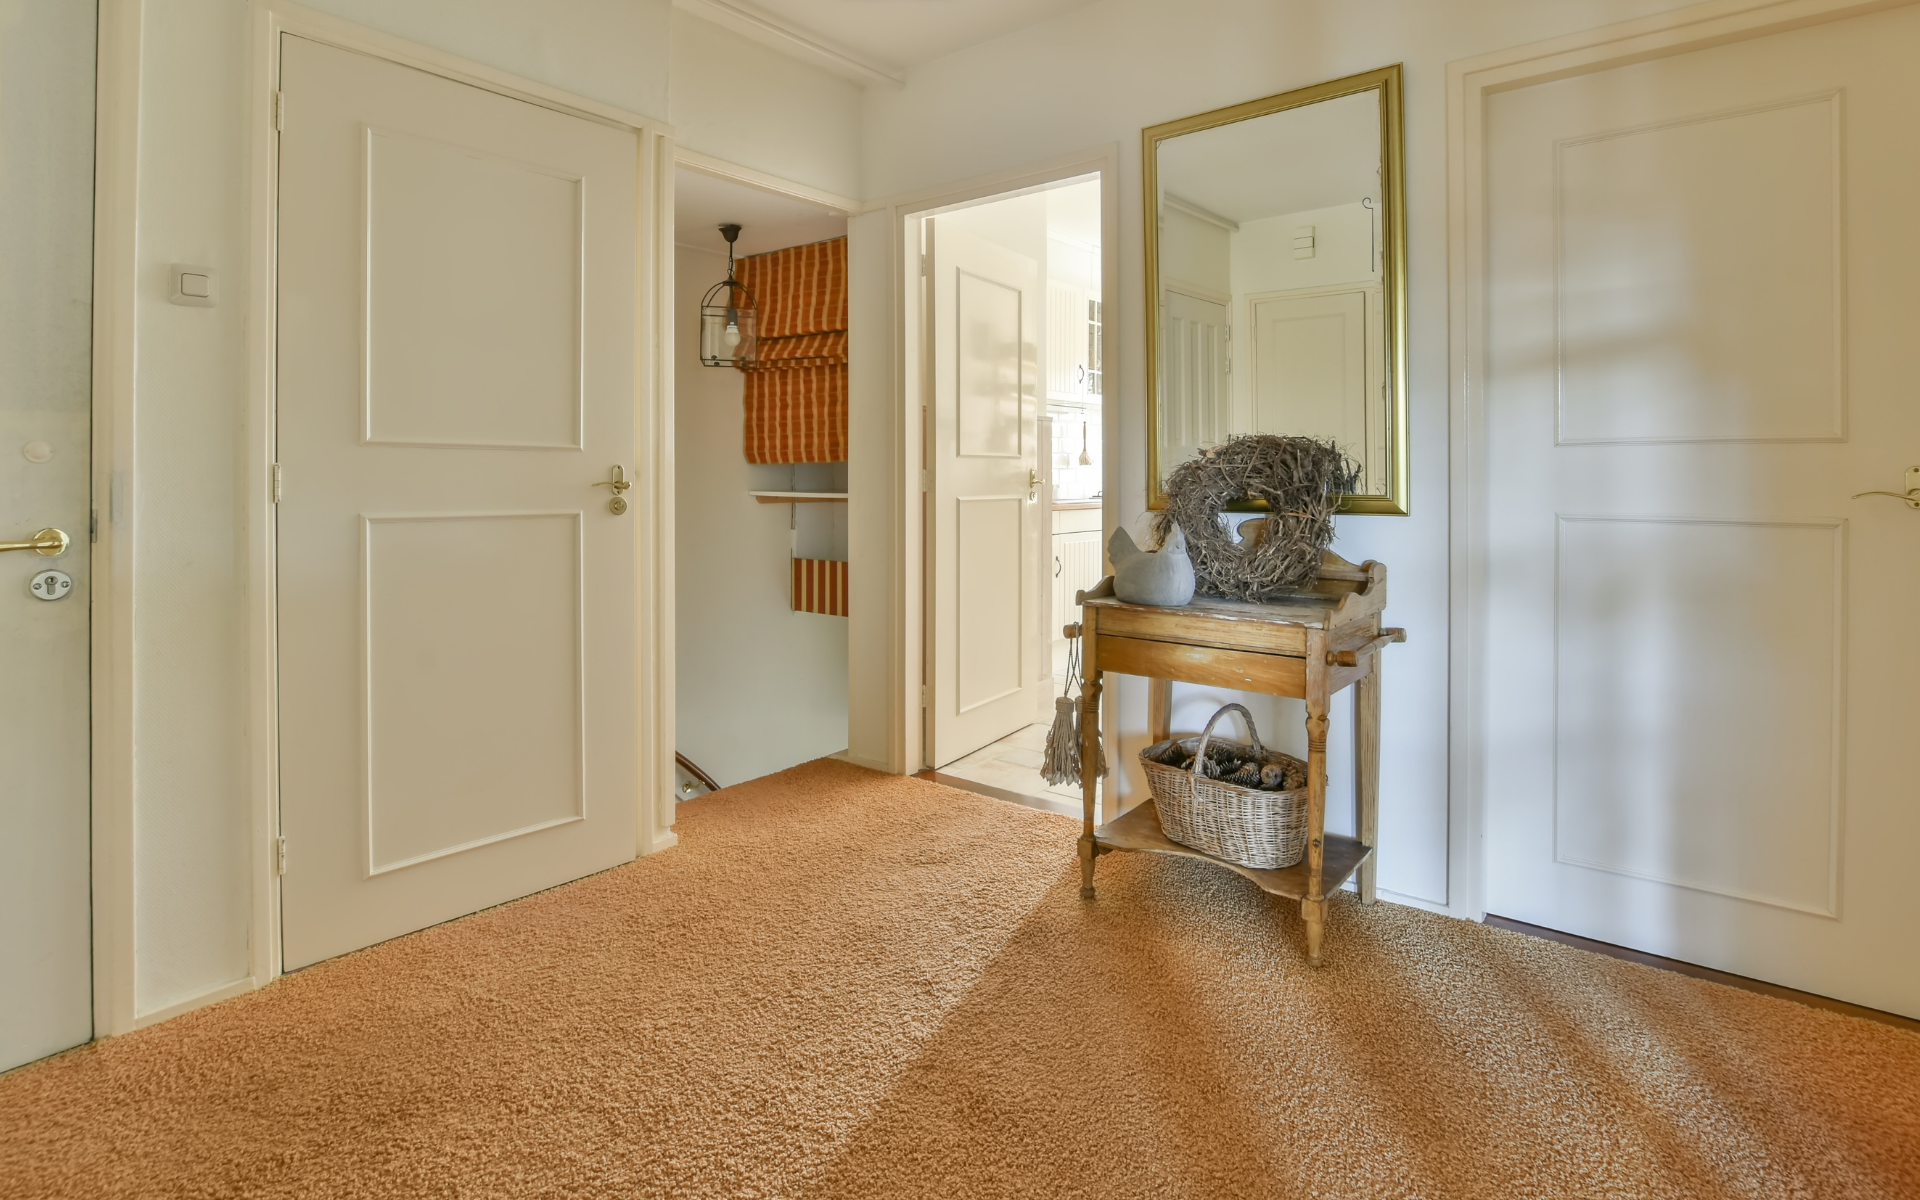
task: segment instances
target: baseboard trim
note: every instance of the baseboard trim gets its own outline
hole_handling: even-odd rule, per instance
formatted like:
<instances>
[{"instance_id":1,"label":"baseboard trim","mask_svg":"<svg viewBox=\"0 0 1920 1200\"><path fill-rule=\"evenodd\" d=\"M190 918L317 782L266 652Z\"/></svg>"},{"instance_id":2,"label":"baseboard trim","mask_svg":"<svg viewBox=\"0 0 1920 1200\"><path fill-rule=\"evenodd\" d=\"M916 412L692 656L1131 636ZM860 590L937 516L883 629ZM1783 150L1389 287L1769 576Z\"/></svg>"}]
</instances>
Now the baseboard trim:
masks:
<instances>
[{"instance_id":1,"label":"baseboard trim","mask_svg":"<svg viewBox=\"0 0 1920 1200\"><path fill-rule=\"evenodd\" d=\"M183 1014L256 989L262 984L253 977L250 976L220 985L158 1009L139 1014L135 1017L133 1028L140 1029L169 1020Z\"/></svg>"},{"instance_id":2,"label":"baseboard trim","mask_svg":"<svg viewBox=\"0 0 1920 1200\"><path fill-rule=\"evenodd\" d=\"M1498 928L1563 944L1587 951L1813 1007L1886 1024L1909 1032L1920 1033L1919 1020L1702 966L1511 919L1488 913L1482 923Z\"/></svg>"},{"instance_id":3,"label":"baseboard trim","mask_svg":"<svg viewBox=\"0 0 1920 1200\"><path fill-rule=\"evenodd\" d=\"M1050 799L1022 794L929 769L914 773L913 778L934 782L942 785L1070 818L1078 819L1083 816L1081 806L1060 799Z\"/></svg>"}]
</instances>

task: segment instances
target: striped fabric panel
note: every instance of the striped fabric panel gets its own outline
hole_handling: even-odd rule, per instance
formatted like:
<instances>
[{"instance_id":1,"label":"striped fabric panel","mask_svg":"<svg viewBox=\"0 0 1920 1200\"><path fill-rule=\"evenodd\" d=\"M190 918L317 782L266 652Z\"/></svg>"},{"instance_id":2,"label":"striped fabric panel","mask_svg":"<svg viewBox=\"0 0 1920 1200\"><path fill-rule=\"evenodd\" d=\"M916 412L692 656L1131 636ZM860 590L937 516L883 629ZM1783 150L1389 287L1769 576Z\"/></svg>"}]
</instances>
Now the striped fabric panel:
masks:
<instances>
[{"instance_id":1,"label":"striped fabric panel","mask_svg":"<svg viewBox=\"0 0 1920 1200\"><path fill-rule=\"evenodd\" d=\"M847 362L847 333L842 330L788 337L760 339L757 349L757 361L744 370L782 369L825 362Z\"/></svg>"},{"instance_id":2,"label":"striped fabric panel","mask_svg":"<svg viewBox=\"0 0 1920 1200\"><path fill-rule=\"evenodd\" d=\"M748 463L800 463L845 461L848 456L848 368L842 363L791 369L749 372L744 379L744 449Z\"/></svg>"},{"instance_id":3,"label":"striped fabric panel","mask_svg":"<svg viewBox=\"0 0 1920 1200\"><path fill-rule=\"evenodd\" d=\"M792 563L792 610L843 617L848 616L848 563L843 561L793 558Z\"/></svg>"},{"instance_id":4,"label":"striped fabric panel","mask_svg":"<svg viewBox=\"0 0 1920 1200\"><path fill-rule=\"evenodd\" d=\"M847 330L847 239L843 237L824 242L792 247L738 260L736 277L754 293L758 315L758 336L764 339Z\"/></svg>"}]
</instances>

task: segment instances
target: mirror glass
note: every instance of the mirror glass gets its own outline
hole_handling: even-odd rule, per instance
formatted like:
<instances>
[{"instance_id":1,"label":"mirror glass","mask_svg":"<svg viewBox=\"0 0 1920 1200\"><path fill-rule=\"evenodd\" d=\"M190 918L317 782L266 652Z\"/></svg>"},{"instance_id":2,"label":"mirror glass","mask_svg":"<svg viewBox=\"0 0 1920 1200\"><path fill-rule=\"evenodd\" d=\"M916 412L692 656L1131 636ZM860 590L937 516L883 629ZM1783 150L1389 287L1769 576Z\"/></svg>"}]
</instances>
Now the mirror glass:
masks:
<instances>
[{"instance_id":1,"label":"mirror glass","mask_svg":"<svg viewBox=\"0 0 1920 1200\"><path fill-rule=\"evenodd\" d=\"M1147 246L1152 356L1149 405L1151 506L1165 505L1163 480L1177 465L1236 435L1253 432L1312 436L1337 442L1360 467L1358 489L1342 503L1343 512L1405 513L1406 494L1402 349L1404 338L1398 92L1397 66L1146 129L1147 194L1153 207Z\"/></svg>"}]
</instances>

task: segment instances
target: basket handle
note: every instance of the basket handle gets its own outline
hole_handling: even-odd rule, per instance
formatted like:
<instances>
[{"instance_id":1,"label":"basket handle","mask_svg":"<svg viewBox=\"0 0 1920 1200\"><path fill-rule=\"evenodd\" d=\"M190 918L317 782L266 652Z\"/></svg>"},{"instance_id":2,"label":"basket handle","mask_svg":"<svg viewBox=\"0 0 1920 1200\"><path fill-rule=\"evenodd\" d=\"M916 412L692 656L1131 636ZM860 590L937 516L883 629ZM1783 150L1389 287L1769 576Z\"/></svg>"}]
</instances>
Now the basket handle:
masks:
<instances>
[{"instance_id":1,"label":"basket handle","mask_svg":"<svg viewBox=\"0 0 1920 1200\"><path fill-rule=\"evenodd\" d=\"M1190 769L1190 775L1196 782L1199 778L1205 761L1205 752L1215 725L1229 711L1240 712L1246 726L1255 758L1263 758L1265 753L1249 710L1239 703L1230 703L1220 707L1207 723L1199 740Z\"/></svg>"}]
</instances>

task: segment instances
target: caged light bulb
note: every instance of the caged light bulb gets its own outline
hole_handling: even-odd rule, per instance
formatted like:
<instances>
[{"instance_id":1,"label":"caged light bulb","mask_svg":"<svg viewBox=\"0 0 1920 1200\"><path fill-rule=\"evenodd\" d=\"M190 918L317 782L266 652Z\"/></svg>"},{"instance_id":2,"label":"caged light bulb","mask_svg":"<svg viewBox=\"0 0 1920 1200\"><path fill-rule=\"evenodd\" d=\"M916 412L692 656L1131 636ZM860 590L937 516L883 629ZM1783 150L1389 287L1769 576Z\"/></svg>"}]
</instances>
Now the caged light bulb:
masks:
<instances>
[{"instance_id":1,"label":"caged light bulb","mask_svg":"<svg viewBox=\"0 0 1920 1200\"><path fill-rule=\"evenodd\" d=\"M730 320L724 330L722 337L723 344L727 350L731 351L737 348L741 340L741 335L736 320Z\"/></svg>"}]
</instances>

